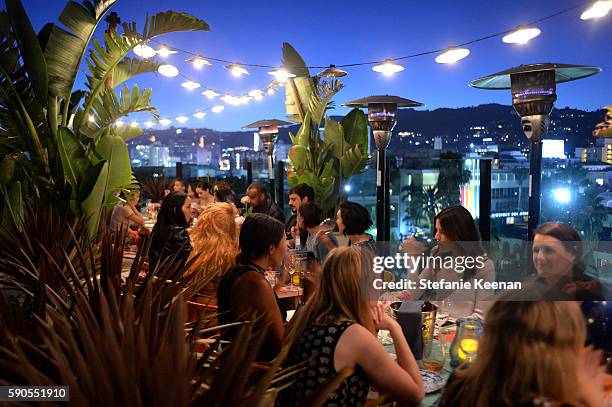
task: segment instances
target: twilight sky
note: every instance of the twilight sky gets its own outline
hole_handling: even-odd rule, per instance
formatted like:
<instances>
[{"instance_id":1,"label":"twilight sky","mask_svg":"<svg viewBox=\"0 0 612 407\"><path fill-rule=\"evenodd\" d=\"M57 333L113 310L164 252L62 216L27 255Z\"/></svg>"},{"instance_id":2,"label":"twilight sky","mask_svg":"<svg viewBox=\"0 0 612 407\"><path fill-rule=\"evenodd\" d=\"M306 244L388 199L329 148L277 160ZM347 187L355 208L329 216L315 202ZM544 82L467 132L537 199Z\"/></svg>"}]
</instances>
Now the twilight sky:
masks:
<instances>
[{"instance_id":1,"label":"twilight sky","mask_svg":"<svg viewBox=\"0 0 612 407\"><path fill-rule=\"evenodd\" d=\"M125 21L136 21L141 30L145 14L169 10L189 12L210 24L210 32L192 32L158 37L159 41L207 56L248 63L280 65L282 42L290 42L310 65L346 64L402 56L444 47L508 29L574 5L576 0L414 1L402 0L334 2L316 0L298 3L275 0L269 1L157 0L137 1L119 0L113 9ZM602 19L581 21L580 9L538 24L543 33L526 45L509 45L496 38L469 46L471 55L453 66L434 63L435 54L401 61L406 70L389 78L372 71L370 66L347 68L349 75L342 80L346 86L336 97L337 104L373 94L395 94L425 103L427 108L471 106L491 102L510 104L510 92L471 89L467 84L470 80L517 65L540 62L553 62L595 65L603 68L603 72L591 78L559 85L557 107L569 106L591 110L612 103L612 13ZM263 118L284 118L284 91L246 105L228 106L221 114L213 114L209 109L214 104L199 93L205 86L228 93L245 93L252 89L264 87L272 78L263 68L249 68L251 75L236 79L218 63L198 71L185 62L187 55L179 53L166 59L187 76L202 84L203 88L191 92L181 87L182 77L168 78L154 74L140 76L136 81L140 87L153 87L152 101L162 117L172 118L208 108L208 115L202 121L191 117L185 127L206 127L221 130L238 130L244 125ZM64 0L22 0L36 31L49 21L55 22L65 4ZM339 107L331 114L344 114L347 110ZM147 115L134 117L141 121L148 120ZM102 33L107 25L102 23L97 32ZM83 74L78 85L83 86Z\"/></svg>"}]
</instances>

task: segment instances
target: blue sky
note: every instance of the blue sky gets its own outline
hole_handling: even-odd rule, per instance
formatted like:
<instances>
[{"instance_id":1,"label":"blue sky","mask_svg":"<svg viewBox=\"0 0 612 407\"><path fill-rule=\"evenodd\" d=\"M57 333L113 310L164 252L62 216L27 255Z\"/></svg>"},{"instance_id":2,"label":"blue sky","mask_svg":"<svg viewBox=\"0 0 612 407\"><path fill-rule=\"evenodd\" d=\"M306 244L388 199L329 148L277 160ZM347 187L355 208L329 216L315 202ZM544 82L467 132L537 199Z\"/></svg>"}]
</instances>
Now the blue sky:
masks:
<instances>
[{"instance_id":1,"label":"blue sky","mask_svg":"<svg viewBox=\"0 0 612 407\"><path fill-rule=\"evenodd\" d=\"M337 2L315 1L296 3L284 1L180 1L157 0L137 1L119 0L113 9L125 21L136 21L141 29L145 14L169 10L189 12L206 21L212 29L208 32L193 32L167 35L158 39L170 45L213 57L242 62L272 65L280 65L282 42L289 42L300 52L309 65L345 64L400 56L440 48L511 28L571 6L576 1L560 0L445 1L437 0L424 2L402 0ZM517 65L540 62L555 62L595 65L603 68L603 72L591 78L559 85L557 107L568 106L592 110L612 102L612 13L603 19L583 21L579 19L580 9L536 25L543 33L525 46L509 45L496 38L470 46L471 55L453 66L436 64L432 55L403 61L406 70L390 78L372 71L370 66L348 68L349 75L342 80L346 86L336 97L337 104L373 94L393 94L424 102L428 108L469 106L493 102L510 104L510 91L488 91L473 89L466 85L470 80ZM180 86L182 79L151 74L140 77L135 81L140 87L153 87L152 101L162 116L171 118L211 107L212 103L197 91L190 92ZM203 120L190 119L186 127L206 127L221 130L236 130L249 123L264 118L284 118L284 91L260 101L238 106L229 106L220 114L209 113ZM167 59L183 73L207 87L230 93L243 93L265 85L272 79L265 69L250 68L251 75L236 80L219 63L198 72L184 61L188 56L179 53ZM56 21L65 3L61 0L22 0L37 31L48 21ZM347 111L339 107L332 114L343 114Z\"/></svg>"}]
</instances>

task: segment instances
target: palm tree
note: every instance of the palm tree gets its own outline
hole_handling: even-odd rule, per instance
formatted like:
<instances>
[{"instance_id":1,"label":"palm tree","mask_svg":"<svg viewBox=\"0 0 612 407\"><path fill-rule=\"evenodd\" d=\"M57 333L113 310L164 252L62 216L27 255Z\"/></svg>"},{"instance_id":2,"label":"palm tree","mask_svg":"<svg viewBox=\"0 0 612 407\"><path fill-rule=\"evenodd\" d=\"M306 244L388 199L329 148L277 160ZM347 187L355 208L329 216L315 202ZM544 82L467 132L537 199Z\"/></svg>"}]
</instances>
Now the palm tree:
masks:
<instances>
[{"instance_id":1,"label":"palm tree","mask_svg":"<svg viewBox=\"0 0 612 407\"><path fill-rule=\"evenodd\" d=\"M144 73L155 72L160 64L156 61L127 57L134 47L165 33L189 30L209 30L205 22L188 14L169 11L147 16L143 31L139 32L135 23L123 23L119 34L120 20L116 14L110 14L107 20L109 26L102 43L93 38L96 28L117 0L86 0L81 4L70 0L58 18L62 27L53 23L46 24L39 33L35 32L20 0L6 0L6 11L0 11L0 129L0 165L5 172L0 182L4 227L20 228L24 206L50 205L66 210L76 217L84 216L90 219L89 232L92 237L96 235L100 218L105 208L116 203L115 192L131 187L132 173L125 141L141 134L141 130L128 126L121 128L114 126L116 120L133 112L147 111L157 117L156 109L150 105L151 89L141 90L135 85L130 87L125 82ZM85 58L87 63L86 89L74 91L75 79Z\"/></svg>"}]
</instances>

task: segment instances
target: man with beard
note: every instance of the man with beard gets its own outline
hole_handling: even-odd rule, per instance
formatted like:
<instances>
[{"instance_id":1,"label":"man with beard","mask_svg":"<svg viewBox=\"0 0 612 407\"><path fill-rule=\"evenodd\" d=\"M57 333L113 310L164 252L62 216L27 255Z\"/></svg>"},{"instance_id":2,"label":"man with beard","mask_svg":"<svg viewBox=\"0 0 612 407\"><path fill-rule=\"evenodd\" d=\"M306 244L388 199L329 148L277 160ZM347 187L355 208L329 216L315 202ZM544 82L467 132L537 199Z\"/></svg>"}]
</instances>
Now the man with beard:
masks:
<instances>
[{"instance_id":1,"label":"man with beard","mask_svg":"<svg viewBox=\"0 0 612 407\"><path fill-rule=\"evenodd\" d=\"M289 192L289 205L293 214L287 221L285 224L285 229L288 243L290 248L295 248L295 241L291 235L292 228L297 228L297 212L301 204L312 203L314 200L314 189L305 183L301 183L291 188ZM300 230L300 244L303 248L305 244L308 236L308 231L304 229L305 230Z\"/></svg>"},{"instance_id":2,"label":"man with beard","mask_svg":"<svg viewBox=\"0 0 612 407\"><path fill-rule=\"evenodd\" d=\"M283 212L279 206L273 201L268 193L264 184L260 182L254 182L247 189L248 202L253 208L253 213L262 213L272 217L284 224L285 222L285 217Z\"/></svg>"}]
</instances>

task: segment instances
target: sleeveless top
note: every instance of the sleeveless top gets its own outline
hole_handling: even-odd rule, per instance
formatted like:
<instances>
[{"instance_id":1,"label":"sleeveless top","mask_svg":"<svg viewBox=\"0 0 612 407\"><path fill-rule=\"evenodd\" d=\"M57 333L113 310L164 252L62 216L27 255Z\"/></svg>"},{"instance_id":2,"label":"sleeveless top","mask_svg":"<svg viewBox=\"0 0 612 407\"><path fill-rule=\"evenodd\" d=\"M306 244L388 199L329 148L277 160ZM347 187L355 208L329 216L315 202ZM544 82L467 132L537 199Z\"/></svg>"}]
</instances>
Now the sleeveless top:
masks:
<instances>
[{"instance_id":1,"label":"sleeveless top","mask_svg":"<svg viewBox=\"0 0 612 407\"><path fill-rule=\"evenodd\" d=\"M218 320L221 325L242 321L234 312L231 299L231 291L236 281L243 275L248 272L256 272L262 275L262 278L265 278L265 270L261 267L252 263L247 264L241 264L231 267L222 277L217 289ZM241 327L239 325L222 330L222 339L231 341ZM287 314L285 309L283 309L275 292L273 291L276 301L278 305L282 320L285 321ZM257 301L257 298L250 298L254 301Z\"/></svg>"},{"instance_id":2,"label":"sleeveless top","mask_svg":"<svg viewBox=\"0 0 612 407\"><path fill-rule=\"evenodd\" d=\"M326 325L309 324L304 331L302 336L293 346L284 363L287 367L306 362L308 363L307 368L292 376L293 384L279 393L276 399L275 406L279 407L300 405L317 391L329 380L337 374L334 364L334 357L336 345L342 334L355 321L336 321ZM360 406L365 404L370 384L365 372L357 365L353 374L343 381L339 387L330 396L324 406Z\"/></svg>"}]
</instances>

